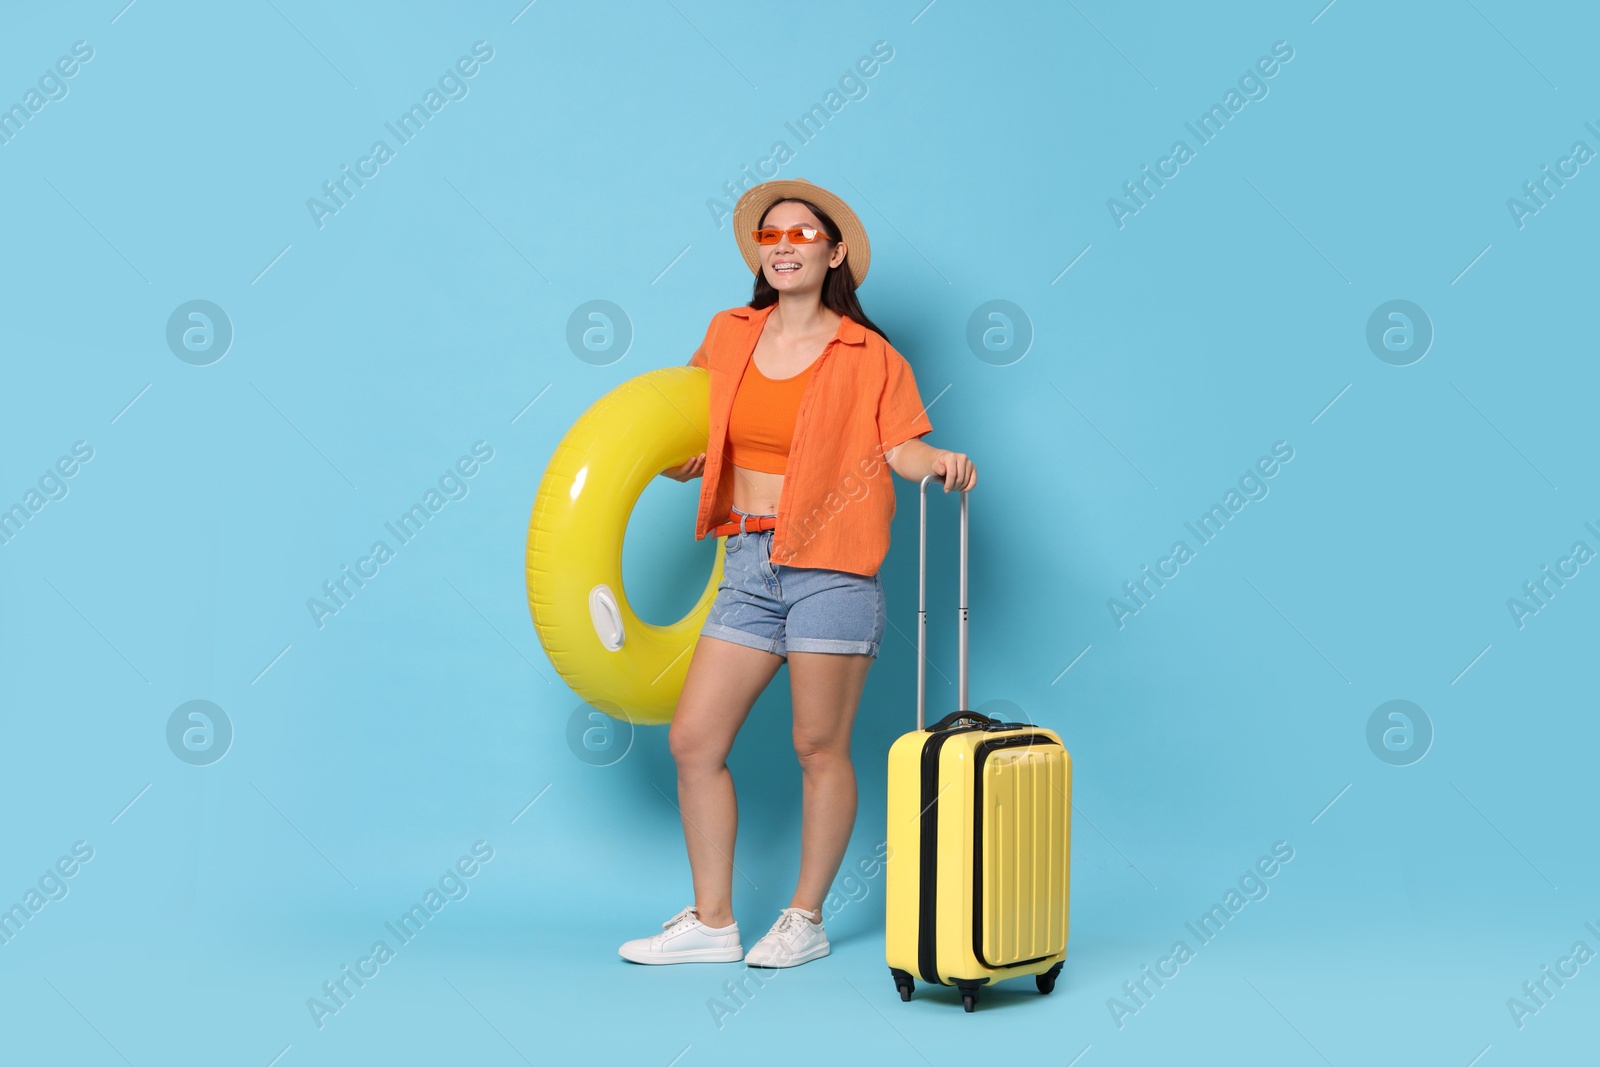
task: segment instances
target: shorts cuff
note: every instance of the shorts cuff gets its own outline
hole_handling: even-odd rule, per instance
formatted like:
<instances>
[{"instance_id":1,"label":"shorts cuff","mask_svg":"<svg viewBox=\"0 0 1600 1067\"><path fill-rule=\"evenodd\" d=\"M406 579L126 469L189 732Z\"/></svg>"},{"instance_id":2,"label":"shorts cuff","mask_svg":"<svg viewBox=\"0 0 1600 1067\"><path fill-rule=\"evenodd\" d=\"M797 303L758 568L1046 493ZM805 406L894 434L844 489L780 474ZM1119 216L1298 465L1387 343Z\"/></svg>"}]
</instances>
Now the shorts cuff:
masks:
<instances>
[{"instance_id":1,"label":"shorts cuff","mask_svg":"<svg viewBox=\"0 0 1600 1067\"><path fill-rule=\"evenodd\" d=\"M865 654L876 658L879 650L878 642L814 638L788 638L787 647L790 652L813 652L843 654Z\"/></svg>"},{"instance_id":2,"label":"shorts cuff","mask_svg":"<svg viewBox=\"0 0 1600 1067\"><path fill-rule=\"evenodd\" d=\"M778 641L716 624L706 624L700 632L700 636L707 636L778 655L786 659L786 653Z\"/></svg>"}]
</instances>

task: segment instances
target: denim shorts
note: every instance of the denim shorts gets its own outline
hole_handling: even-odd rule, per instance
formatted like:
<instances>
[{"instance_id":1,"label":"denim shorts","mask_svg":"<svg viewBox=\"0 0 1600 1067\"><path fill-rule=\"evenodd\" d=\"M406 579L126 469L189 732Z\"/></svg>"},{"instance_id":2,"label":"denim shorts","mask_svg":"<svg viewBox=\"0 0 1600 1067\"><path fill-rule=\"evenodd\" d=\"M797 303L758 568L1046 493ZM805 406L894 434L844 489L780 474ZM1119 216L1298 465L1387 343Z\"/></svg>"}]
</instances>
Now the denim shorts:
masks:
<instances>
[{"instance_id":1,"label":"denim shorts","mask_svg":"<svg viewBox=\"0 0 1600 1067\"><path fill-rule=\"evenodd\" d=\"M731 534L726 537L723 577L701 634L787 657L790 651L878 655L887 619L886 599L880 575L868 576L828 569L771 564L770 549L775 530ZM750 514L734 509L737 515Z\"/></svg>"}]
</instances>

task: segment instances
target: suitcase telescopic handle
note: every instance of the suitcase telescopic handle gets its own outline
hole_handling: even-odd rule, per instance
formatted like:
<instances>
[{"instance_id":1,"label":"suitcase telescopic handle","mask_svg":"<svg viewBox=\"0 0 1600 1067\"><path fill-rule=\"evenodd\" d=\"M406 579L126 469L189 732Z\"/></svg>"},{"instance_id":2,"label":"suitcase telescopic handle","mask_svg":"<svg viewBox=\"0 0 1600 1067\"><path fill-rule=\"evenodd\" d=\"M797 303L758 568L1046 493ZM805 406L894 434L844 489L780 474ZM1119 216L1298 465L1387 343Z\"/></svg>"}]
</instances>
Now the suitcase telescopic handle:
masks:
<instances>
[{"instance_id":1,"label":"suitcase telescopic handle","mask_svg":"<svg viewBox=\"0 0 1600 1067\"><path fill-rule=\"evenodd\" d=\"M919 488L921 511L920 522L918 640L917 729L925 729L926 687L926 664L928 487L931 482L942 481L941 475L930 473L921 480ZM958 635L958 713L967 710L968 694L968 497L970 490L960 490L960 537Z\"/></svg>"}]
</instances>

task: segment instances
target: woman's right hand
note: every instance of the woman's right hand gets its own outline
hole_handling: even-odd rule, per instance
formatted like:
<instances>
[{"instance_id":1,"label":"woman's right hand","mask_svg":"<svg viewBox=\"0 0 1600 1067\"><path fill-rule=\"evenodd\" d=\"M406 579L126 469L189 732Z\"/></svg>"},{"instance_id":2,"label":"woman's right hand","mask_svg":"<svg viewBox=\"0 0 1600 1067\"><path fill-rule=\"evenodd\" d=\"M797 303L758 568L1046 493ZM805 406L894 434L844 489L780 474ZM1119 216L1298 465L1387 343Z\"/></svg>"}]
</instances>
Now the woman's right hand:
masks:
<instances>
[{"instance_id":1,"label":"woman's right hand","mask_svg":"<svg viewBox=\"0 0 1600 1067\"><path fill-rule=\"evenodd\" d=\"M682 482L686 482L692 479L703 475L706 458L706 454L702 452L698 456L692 457L681 465L663 470L660 475Z\"/></svg>"}]
</instances>

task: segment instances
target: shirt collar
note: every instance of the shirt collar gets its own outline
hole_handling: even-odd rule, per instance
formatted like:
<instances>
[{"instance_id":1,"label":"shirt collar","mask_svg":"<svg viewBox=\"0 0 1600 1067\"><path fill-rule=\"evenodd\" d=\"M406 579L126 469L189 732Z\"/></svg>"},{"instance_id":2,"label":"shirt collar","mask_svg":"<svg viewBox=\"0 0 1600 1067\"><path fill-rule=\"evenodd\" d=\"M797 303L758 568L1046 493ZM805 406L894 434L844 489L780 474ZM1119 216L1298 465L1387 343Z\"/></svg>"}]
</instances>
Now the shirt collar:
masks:
<instances>
[{"instance_id":1,"label":"shirt collar","mask_svg":"<svg viewBox=\"0 0 1600 1067\"><path fill-rule=\"evenodd\" d=\"M864 345L866 340L866 328L847 315L843 315L837 331L837 338L844 343L854 345ZM735 316L748 320L758 329L777 306L776 302L764 308L757 309L746 306L736 307L730 310Z\"/></svg>"}]
</instances>

